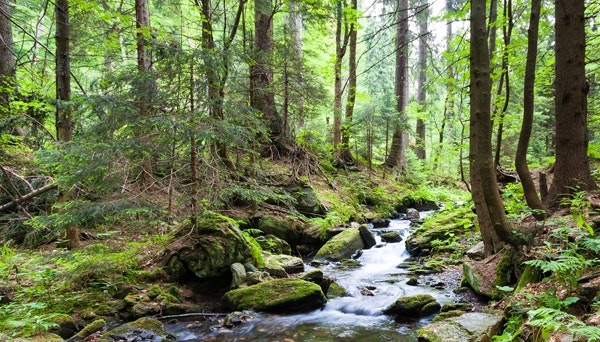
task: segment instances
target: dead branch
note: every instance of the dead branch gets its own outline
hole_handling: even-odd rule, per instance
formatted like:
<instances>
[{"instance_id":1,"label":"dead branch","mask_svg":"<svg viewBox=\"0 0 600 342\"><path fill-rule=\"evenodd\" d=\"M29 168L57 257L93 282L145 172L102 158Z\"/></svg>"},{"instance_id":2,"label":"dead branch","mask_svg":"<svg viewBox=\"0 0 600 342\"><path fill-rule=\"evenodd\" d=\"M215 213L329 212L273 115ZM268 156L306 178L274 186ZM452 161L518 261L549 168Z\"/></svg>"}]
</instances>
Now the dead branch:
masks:
<instances>
[{"instance_id":1,"label":"dead branch","mask_svg":"<svg viewBox=\"0 0 600 342\"><path fill-rule=\"evenodd\" d=\"M12 201L0 206L0 212L5 211L15 206L30 200L36 197L49 191L57 188L58 186L54 184L49 184L17 198Z\"/></svg>"}]
</instances>

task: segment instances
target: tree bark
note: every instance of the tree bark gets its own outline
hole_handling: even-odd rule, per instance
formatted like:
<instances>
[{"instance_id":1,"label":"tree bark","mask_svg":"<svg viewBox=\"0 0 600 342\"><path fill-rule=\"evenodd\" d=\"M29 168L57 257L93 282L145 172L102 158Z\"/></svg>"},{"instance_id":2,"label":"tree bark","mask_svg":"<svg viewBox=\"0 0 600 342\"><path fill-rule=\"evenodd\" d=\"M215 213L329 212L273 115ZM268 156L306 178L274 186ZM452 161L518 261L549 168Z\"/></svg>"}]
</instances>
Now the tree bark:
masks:
<instances>
[{"instance_id":1,"label":"tree bark","mask_svg":"<svg viewBox=\"0 0 600 342\"><path fill-rule=\"evenodd\" d=\"M529 207L534 210L533 216L540 221L546 217L546 209L537 193L527 162L527 152L533 124L534 110L535 68L536 69L538 34L541 0L532 0L531 7L530 21L528 33L528 47L526 61L524 83L523 118L515 159L516 170L521 181L526 201Z\"/></svg>"},{"instance_id":2,"label":"tree bark","mask_svg":"<svg viewBox=\"0 0 600 342\"><path fill-rule=\"evenodd\" d=\"M390 153L386 159L385 166L398 169L399 173L403 173L406 168L406 158L405 154L408 141L407 130L406 132L407 117L405 111L408 101L408 24L408 0L398 0L397 13L396 54L395 88L396 102L396 108L398 119L394 126L394 131Z\"/></svg>"},{"instance_id":3,"label":"tree bark","mask_svg":"<svg viewBox=\"0 0 600 342\"><path fill-rule=\"evenodd\" d=\"M139 118L142 122L151 116L151 95L154 89L154 82L151 78L152 69L150 51L148 38L150 34L150 16L147 0L135 0L136 29L137 57L137 66L140 79L138 82L138 104ZM144 154L141 164L142 171L141 176L141 185L148 186L151 184L153 176L153 161L149 158L147 154ZM146 126L138 129L138 136L143 149L150 151L153 149L149 146L149 138Z\"/></svg>"},{"instance_id":4,"label":"tree bark","mask_svg":"<svg viewBox=\"0 0 600 342\"><path fill-rule=\"evenodd\" d=\"M250 67L251 97L251 106L263 115L263 121L268 131L269 144L263 144L270 150L271 156L278 157L284 146L283 127L283 121L276 108L274 94L271 88L271 84L273 80L272 57L274 44L273 37L273 7L272 0L255 0L255 26L254 49L254 62Z\"/></svg>"},{"instance_id":5,"label":"tree bark","mask_svg":"<svg viewBox=\"0 0 600 342\"><path fill-rule=\"evenodd\" d=\"M512 0L505 1L504 2L504 15L506 22L503 26L503 38L504 44L501 67L502 73L497 91L497 95L500 96L504 87L505 93L503 104L501 108L497 108L496 103L494 106L494 118L497 119L498 125L498 129L496 137L496 143L494 161L495 168L500 167L500 159L503 137L504 118L509 104L510 96L509 63L508 64L509 48L511 41L512 30L514 25L512 11Z\"/></svg>"},{"instance_id":6,"label":"tree bark","mask_svg":"<svg viewBox=\"0 0 600 342\"><path fill-rule=\"evenodd\" d=\"M491 98L491 89L490 64L486 31L486 0L471 0L471 36L470 49L471 53L470 68L470 155L472 192L480 225L480 230L484 239L486 253L495 252L501 247L497 244L500 240L514 246L519 246L523 245L523 239L518 235L513 233L504 211L504 207L498 189L492 155L490 110Z\"/></svg>"},{"instance_id":7,"label":"tree bark","mask_svg":"<svg viewBox=\"0 0 600 342\"><path fill-rule=\"evenodd\" d=\"M56 115L55 119L56 133L56 137L59 142L67 143L71 141L73 132L72 109L70 102L71 91L70 82L70 43L69 4L68 0L55 0L56 14L56 80ZM71 224L65 228L66 247L71 249L81 245L77 225ZM73 195L71 189L63 189L59 196L59 202L63 203L72 199Z\"/></svg>"},{"instance_id":8,"label":"tree bark","mask_svg":"<svg viewBox=\"0 0 600 342\"><path fill-rule=\"evenodd\" d=\"M590 172L589 161L587 156L589 136L587 128L587 94L590 89L585 77L585 3L580 0L555 0L555 49L556 53L555 72L555 111L556 121L555 128L556 158L554 176L546 201L547 207L556 207L567 195L577 191L586 191L595 190L597 186Z\"/></svg>"},{"instance_id":9,"label":"tree bark","mask_svg":"<svg viewBox=\"0 0 600 342\"><path fill-rule=\"evenodd\" d=\"M202 0L200 5L197 0L196 4L201 7L202 13L202 47L204 51L203 55L204 68L206 76L207 85L208 109L210 117L219 123L225 119L223 110L224 96L224 89L227 79L228 67L228 57L226 56L229 45L228 41L225 42L223 51L224 51L222 64L223 66L224 74L221 78L218 73L220 63L217 59L217 53L213 33L212 10L211 0ZM230 170L235 170L235 164L229 159L227 146L223 141L215 141L211 147L212 153ZM233 22L236 29L239 22L239 16L236 16L236 21ZM242 10L245 2L240 2ZM232 41L234 37L230 36Z\"/></svg>"},{"instance_id":10,"label":"tree bark","mask_svg":"<svg viewBox=\"0 0 600 342\"><path fill-rule=\"evenodd\" d=\"M418 70L417 101L422 109L426 104L426 92L425 85L427 81L427 51L428 29L428 24L429 12L428 5L426 0L422 0L419 7L419 13L417 16L419 24L419 39L418 62ZM418 159L422 160L426 159L426 128L425 123L422 117L417 118L416 131L416 144L415 153Z\"/></svg>"},{"instance_id":11,"label":"tree bark","mask_svg":"<svg viewBox=\"0 0 600 342\"><path fill-rule=\"evenodd\" d=\"M334 106L333 110L334 114L333 127L333 148L337 151L341 142L342 103L343 90L342 85L342 67L343 59L345 55L349 39L347 20L345 20L342 1L338 1L336 5L336 31L335 35L336 47L336 58L334 68L335 79L334 82Z\"/></svg>"},{"instance_id":12,"label":"tree bark","mask_svg":"<svg viewBox=\"0 0 600 342\"><path fill-rule=\"evenodd\" d=\"M11 19L12 7L10 0L0 0L0 118L10 112L10 98L11 94L14 90L15 85L15 60Z\"/></svg>"},{"instance_id":13,"label":"tree bark","mask_svg":"<svg viewBox=\"0 0 600 342\"><path fill-rule=\"evenodd\" d=\"M340 157L346 164L351 164L355 161L349 148L350 132L352 124L354 106L356 98L357 76L356 54L357 44L357 21L358 19L355 14L351 21L349 36L349 48L348 69L349 73L348 84L348 95L346 103L345 121L342 130L342 136L340 150ZM357 0L351 0L351 9L357 11Z\"/></svg>"}]
</instances>

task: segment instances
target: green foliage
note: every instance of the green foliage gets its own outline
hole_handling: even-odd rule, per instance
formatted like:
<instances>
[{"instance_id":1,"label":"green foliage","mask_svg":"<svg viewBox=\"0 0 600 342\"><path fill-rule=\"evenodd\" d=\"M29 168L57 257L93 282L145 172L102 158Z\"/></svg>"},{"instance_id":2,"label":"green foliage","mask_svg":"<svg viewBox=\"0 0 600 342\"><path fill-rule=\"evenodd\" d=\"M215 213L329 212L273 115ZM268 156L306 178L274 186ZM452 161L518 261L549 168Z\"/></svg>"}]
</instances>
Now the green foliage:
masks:
<instances>
[{"instance_id":1,"label":"green foliage","mask_svg":"<svg viewBox=\"0 0 600 342\"><path fill-rule=\"evenodd\" d=\"M45 303L39 302L31 302L23 304L10 303L0 306L0 328L4 333L8 333L10 337L25 337L47 331L51 328L58 327L58 324L52 322L53 314L45 313L47 307Z\"/></svg>"},{"instance_id":2,"label":"green foliage","mask_svg":"<svg viewBox=\"0 0 600 342\"><path fill-rule=\"evenodd\" d=\"M552 272L553 278L564 284L572 289L577 287L577 281L588 264L586 260L582 256L568 255L562 255L550 260L543 260L535 259L526 261L525 264L540 268L544 272Z\"/></svg>"},{"instance_id":3,"label":"green foliage","mask_svg":"<svg viewBox=\"0 0 600 342\"><path fill-rule=\"evenodd\" d=\"M585 339L587 341L600 341L600 328L592 326L588 326L572 315L557 309L542 307L528 312L529 320L527 324L535 328L533 341L542 341L547 340L552 332L560 331L573 333L572 334L577 338Z\"/></svg>"}]
</instances>

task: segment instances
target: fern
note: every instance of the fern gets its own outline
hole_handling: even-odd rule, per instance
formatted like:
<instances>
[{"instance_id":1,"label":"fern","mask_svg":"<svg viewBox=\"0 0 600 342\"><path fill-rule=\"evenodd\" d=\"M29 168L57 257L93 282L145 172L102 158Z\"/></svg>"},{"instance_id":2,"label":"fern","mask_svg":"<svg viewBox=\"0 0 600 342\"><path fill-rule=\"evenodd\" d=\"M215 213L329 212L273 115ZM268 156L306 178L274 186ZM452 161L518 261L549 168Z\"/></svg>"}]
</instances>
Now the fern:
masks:
<instances>
[{"instance_id":1,"label":"fern","mask_svg":"<svg viewBox=\"0 0 600 342\"><path fill-rule=\"evenodd\" d=\"M584 339L591 342L594 341L600 341L600 329L599 327L583 325L579 326L570 328L570 330L573 334L574 336L577 340L582 339Z\"/></svg>"},{"instance_id":2,"label":"fern","mask_svg":"<svg viewBox=\"0 0 600 342\"><path fill-rule=\"evenodd\" d=\"M585 259L580 255L562 255L552 260L544 260L536 259L525 261L525 264L539 268L544 272L552 272L560 282L570 287L571 288L577 285L577 281L587 264Z\"/></svg>"},{"instance_id":3,"label":"fern","mask_svg":"<svg viewBox=\"0 0 600 342\"><path fill-rule=\"evenodd\" d=\"M574 315L555 309L543 307L529 312L528 315L530 319L528 323L529 326L540 328L543 337L546 338L550 332L559 331L566 331L572 333L577 339L584 339L587 341L600 341L600 328L586 325L585 323L579 320Z\"/></svg>"}]
</instances>

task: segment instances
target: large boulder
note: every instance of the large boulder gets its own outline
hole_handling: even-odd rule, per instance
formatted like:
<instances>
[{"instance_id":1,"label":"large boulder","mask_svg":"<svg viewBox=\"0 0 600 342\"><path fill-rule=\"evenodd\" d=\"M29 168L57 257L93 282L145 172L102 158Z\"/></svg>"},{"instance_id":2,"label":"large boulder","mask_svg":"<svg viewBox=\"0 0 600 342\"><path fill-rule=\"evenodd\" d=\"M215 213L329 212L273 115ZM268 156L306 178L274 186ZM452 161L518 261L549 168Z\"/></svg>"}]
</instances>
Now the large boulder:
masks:
<instances>
[{"instance_id":1,"label":"large boulder","mask_svg":"<svg viewBox=\"0 0 600 342\"><path fill-rule=\"evenodd\" d=\"M476 341L492 341L493 336L501 334L503 327L504 317L500 314L472 312L465 313L457 317L448 318L442 321L429 324L422 328L418 332L418 342L453 342Z\"/></svg>"},{"instance_id":2,"label":"large boulder","mask_svg":"<svg viewBox=\"0 0 600 342\"><path fill-rule=\"evenodd\" d=\"M318 261L339 261L343 259L349 259L354 255L356 251L364 248L364 242L358 229L354 228L348 228L333 237L323 245L315 255L314 259Z\"/></svg>"},{"instance_id":3,"label":"large boulder","mask_svg":"<svg viewBox=\"0 0 600 342\"><path fill-rule=\"evenodd\" d=\"M257 311L286 313L308 311L320 308L326 303L326 298L319 285L305 280L290 278L282 278L263 282L249 287L236 289L225 293L223 299L226 306L231 310L236 311L247 310L251 309Z\"/></svg>"},{"instance_id":4,"label":"large boulder","mask_svg":"<svg viewBox=\"0 0 600 342\"><path fill-rule=\"evenodd\" d=\"M304 184L286 188L286 192L295 199L294 208L300 213L306 216L310 217L314 217L321 216L327 212L323 204L319 200L314 190L309 186Z\"/></svg>"},{"instance_id":5,"label":"large boulder","mask_svg":"<svg viewBox=\"0 0 600 342\"><path fill-rule=\"evenodd\" d=\"M407 320L423 317L440 311L441 305L436 301L434 297L428 294L420 294L418 295L410 296L398 298L397 300L388 307L383 310L384 314L395 316L396 319Z\"/></svg>"},{"instance_id":6,"label":"large boulder","mask_svg":"<svg viewBox=\"0 0 600 342\"><path fill-rule=\"evenodd\" d=\"M260 230L266 235L270 234L276 236L276 237L286 241L289 245L295 245L299 242L300 238L300 233L295 225L290 222L286 220L275 217L273 216L267 215L259 219L258 224L258 229Z\"/></svg>"},{"instance_id":7,"label":"large boulder","mask_svg":"<svg viewBox=\"0 0 600 342\"><path fill-rule=\"evenodd\" d=\"M507 248L497 254L480 261L463 263L463 273L464 281L478 294L494 299L501 299L508 293L497 288L507 286L514 282L514 266L513 262L514 254L514 249Z\"/></svg>"},{"instance_id":8,"label":"large boulder","mask_svg":"<svg viewBox=\"0 0 600 342\"><path fill-rule=\"evenodd\" d=\"M459 210L448 213L442 212L435 216L427 218L423 225L414 231L406 241L406 249L412 256L427 255L431 252L433 241L445 241L454 239L456 236L460 236L464 234L473 227L473 221L476 217L469 207L465 206Z\"/></svg>"},{"instance_id":9,"label":"large boulder","mask_svg":"<svg viewBox=\"0 0 600 342\"><path fill-rule=\"evenodd\" d=\"M165 331L162 323L156 319L150 318L141 318L133 322L127 323L103 333L102 336L99 340L101 342L124 341L175 341L176 337L170 334Z\"/></svg>"},{"instance_id":10,"label":"large boulder","mask_svg":"<svg viewBox=\"0 0 600 342\"><path fill-rule=\"evenodd\" d=\"M376 239L374 233L369 229L368 225L364 224L361 224L358 228L360 234L363 240L365 250L366 249L368 249L376 245Z\"/></svg>"},{"instance_id":11,"label":"large boulder","mask_svg":"<svg viewBox=\"0 0 600 342\"><path fill-rule=\"evenodd\" d=\"M195 226L185 225L180 231L180 235L189 234L183 239L176 239L172 246L166 249L175 250L167 260L165 270L176 279L186 277L190 272L200 279L207 279L229 275L231 265L237 262L244 263L252 260L252 247L234 221L221 216L198 218Z\"/></svg>"},{"instance_id":12,"label":"large boulder","mask_svg":"<svg viewBox=\"0 0 600 342\"><path fill-rule=\"evenodd\" d=\"M269 235L259 236L255 238L255 239L260 246L261 246L262 250L274 254L286 254L291 255L291 248L289 244L285 240L281 239L274 235L268 234Z\"/></svg>"},{"instance_id":13,"label":"large boulder","mask_svg":"<svg viewBox=\"0 0 600 342\"><path fill-rule=\"evenodd\" d=\"M300 273L304 271L304 264L301 258L288 255L265 255L264 257L265 265L260 268L262 270L267 272L272 276L280 278L287 277L288 274Z\"/></svg>"}]
</instances>

